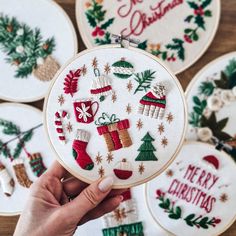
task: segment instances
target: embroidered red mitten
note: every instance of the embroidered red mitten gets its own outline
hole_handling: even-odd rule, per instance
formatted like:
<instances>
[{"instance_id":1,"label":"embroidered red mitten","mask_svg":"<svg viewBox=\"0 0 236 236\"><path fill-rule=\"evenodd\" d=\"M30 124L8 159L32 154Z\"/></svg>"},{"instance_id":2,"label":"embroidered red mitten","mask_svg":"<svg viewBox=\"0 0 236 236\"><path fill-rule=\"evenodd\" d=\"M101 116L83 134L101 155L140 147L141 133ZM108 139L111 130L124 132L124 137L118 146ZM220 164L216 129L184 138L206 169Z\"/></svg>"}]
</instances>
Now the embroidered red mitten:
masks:
<instances>
[{"instance_id":1,"label":"embroidered red mitten","mask_svg":"<svg viewBox=\"0 0 236 236\"><path fill-rule=\"evenodd\" d=\"M90 136L88 132L84 130L78 130L77 132L77 136L73 143L73 155L80 167L85 170L92 170L94 166L94 164L92 160L88 154L87 155L86 149Z\"/></svg>"},{"instance_id":2,"label":"embroidered red mitten","mask_svg":"<svg viewBox=\"0 0 236 236\"><path fill-rule=\"evenodd\" d=\"M11 196L14 190L14 182L13 178L12 178L7 170L4 165L0 163L0 183L2 188L5 195L9 197Z\"/></svg>"}]
</instances>

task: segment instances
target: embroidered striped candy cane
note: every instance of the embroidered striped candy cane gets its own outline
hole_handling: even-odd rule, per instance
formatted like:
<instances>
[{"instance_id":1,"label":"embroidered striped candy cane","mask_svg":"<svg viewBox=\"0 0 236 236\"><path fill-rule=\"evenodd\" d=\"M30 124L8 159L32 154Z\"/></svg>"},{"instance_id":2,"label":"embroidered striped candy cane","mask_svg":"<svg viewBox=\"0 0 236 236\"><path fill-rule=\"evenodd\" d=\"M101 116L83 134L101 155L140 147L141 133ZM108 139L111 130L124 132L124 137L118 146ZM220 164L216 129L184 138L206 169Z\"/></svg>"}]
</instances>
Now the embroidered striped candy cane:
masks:
<instances>
[{"instance_id":1,"label":"embroidered striped candy cane","mask_svg":"<svg viewBox=\"0 0 236 236\"><path fill-rule=\"evenodd\" d=\"M64 131L62 122L64 118L68 119L69 117L68 113L67 112L63 110L64 111L57 111L55 114L55 124L54 122L56 129L56 131L58 135L59 140L64 143L66 143L66 138L65 133Z\"/></svg>"}]
</instances>

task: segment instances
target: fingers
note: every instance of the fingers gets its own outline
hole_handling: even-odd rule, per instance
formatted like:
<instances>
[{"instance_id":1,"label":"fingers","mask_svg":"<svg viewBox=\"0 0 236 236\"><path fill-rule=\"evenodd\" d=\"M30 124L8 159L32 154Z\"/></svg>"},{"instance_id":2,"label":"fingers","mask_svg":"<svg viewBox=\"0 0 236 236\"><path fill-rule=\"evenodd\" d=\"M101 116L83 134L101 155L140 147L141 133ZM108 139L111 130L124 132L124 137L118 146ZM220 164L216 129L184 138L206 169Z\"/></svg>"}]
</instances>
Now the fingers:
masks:
<instances>
[{"instance_id":1,"label":"fingers","mask_svg":"<svg viewBox=\"0 0 236 236\"><path fill-rule=\"evenodd\" d=\"M91 220L93 220L102 216L114 210L119 206L123 199L123 196L121 195L119 195L112 198L108 199L104 201L95 208L89 212L80 220L79 225L81 225Z\"/></svg>"},{"instance_id":2,"label":"fingers","mask_svg":"<svg viewBox=\"0 0 236 236\"><path fill-rule=\"evenodd\" d=\"M53 176L59 179L61 179L66 175L67 175L68 172L67 171L64 167L61 166L59 162L55 161L51 167L47 170L46 174L49 175Z\"/></svg>"},{"instance_id":3,"label":"fingers","mask_svg":"<svg viewBox=\"0 0 236 236\"><path fill-rule=\"evenodd\" d=\"M114 183L113 177L107 177L105 178L97 181L93 183L86 188L72 201L62 207L61 211L66 217L70 217L70 219L74 222L78 222L90 211L95 208L98 204L104 200L111 190L112 189L113 181Z\"/></svg>"}]
</instances>

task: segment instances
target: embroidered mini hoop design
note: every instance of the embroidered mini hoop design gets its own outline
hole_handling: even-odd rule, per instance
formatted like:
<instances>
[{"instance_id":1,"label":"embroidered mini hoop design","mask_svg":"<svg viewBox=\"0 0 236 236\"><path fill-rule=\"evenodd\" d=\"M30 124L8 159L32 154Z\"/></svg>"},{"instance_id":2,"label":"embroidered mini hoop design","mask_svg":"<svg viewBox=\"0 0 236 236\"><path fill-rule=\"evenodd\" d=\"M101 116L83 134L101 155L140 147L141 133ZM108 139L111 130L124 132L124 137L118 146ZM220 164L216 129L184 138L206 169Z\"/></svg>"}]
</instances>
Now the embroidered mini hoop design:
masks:
<instances>
[{"instance_id":1,"label":"embroidered mini hoop design","mask_svg":"<svg viewBox=\"0 0 236 236\"><path fill-rule=\"evenodd\" d=\"M41 99L45 96L51 81L61 65L74 55L77 51L77 41L75 31L69 18L61 7L53 1L40 0L36 4L29 0L23 0L20 2L16 0L9 1L5 0L1 0L0 19L0 59L1 74L0 87L0 98L6 100L18 102L31 102ZM28 43L24 42L26 37ZM18 10L12 11L13 8ZM46 13L50 10L50 14Z\"/></svg>"},{"instance_id":2,"label":"embroidered mini hoop design","mask_svg":"<svg viewBox=\"0 0 236 236\"><path fill-rule=\"evenodd\" d=\"M114 39L112 38L112 34L128 36L139 40L138 48L148 51L166 63L172 70L176 74L182 72L198 60L208 48L214 38L218 25L220 17L220 0L192 0L188 1L180 0L155 0L145 1L141 0L137 1L125 0L76 0L76 14L78 27L85 45L89 48L100 45L114 43ZM129 76L132 66L118 59L113 69L118 76L124 78Z\"/></svg>"},{"instance_id":3,"label":"embroidered mini hoop design","mask_svg":"<svg viewBox=\"0 0 236 236\"><path fill-rule=\"evenodd\" d=\"M89 183L103 176L113 175L115 179L114 188L120 188L134 186L145 182L159 174L170 164L181 147L185 133L186 119L185 103L181 87L175 77L153 56L142 50L130 47L129 49L110 45L84 51L71 60L59 73L51 88L45 104L45 124L49 139L57 155L58 160L75 176ZM61 144L54 126L54 113L61 109L67 111L70 116L69 121L73 128L72 132L65 132L67 140L66 144ZM158 83L165 87L165 99L162 101L163 93L156 93L159 103L149 101L145 109L159 113L155 117L146 115L139 112L140 101ZM77 91L72 96L64 91L64 79L68 72L80 69L86 65L86 74L78 79ZM90 93L92 84L101 84L101 80L109 80L113 94L108 96L101 100L99 96L94 96ZM120 77L110 68L120 61L123 56L131 68L128 78ZM99 81L94 81L94 67L99 73ZM62 105L58 101L58 97L63 94L65 101ZM129 91L127 88L128 79L134 85ZM164 100L165 106L156 110L156 104L162 104ZM164 131L160 133L158 129L159 125ZM129 104L129 112L127 112L127 100Z\"/></svg>"},{"instance_id":4,"label":"embroidered mini hoop design","mask_svg":"<svg viewBox=\"0 0 236 236\"><path fill-rule=\"evenodd\" d=\"M50 166L53 162L53 154L47 142L44 130L42 126L42 112L39 110L33 107L16 103L1 103L0 106L0 180L0 215L4 215L8 216L15 215L19 215L22 211L27 202L29 192L29 188L33 182L35 182ZM20 140L16 137L18 132ZM1 146L9 141L5 146Z\"/></svg>"},{"instance_id":5,"label":"embroidered mini hoop design","mask_svg":"<svg viewBox=\"0 0 236 236\"><path fill-rule=\"evenodd\" d=\"M218 149L222 149L230 155L235 162L236 160L236 129L235 125L236 109L235 110L236 102L236 52L232 52L221 57L215 60L203 68L193 79L187 89L186 94L188 106L188 121L189 123L187 135L187 139L192 140L197 140L214 144Z\"/></svg>"},{"instance_id":6,"label":"embroidered mini hoop design","mask_svg":"<svg viewBox=\"0 0 236 236\"><path fill-rule=\"evenodd\" d=\"M236 191L234 184L236 180L236 166L232 159L226 153L218 151L211 145L198 142L186 142L183 146L175 161L157 178L149 182L146 186L146 199L148 207L155 221L159 224L166 230L177 236L199 235L203 236L212 235L219 235L225 231L233 223L236 218L235 212L229 209L235 209L236 205L235 201Z\"/></svg>"}]
</instances>

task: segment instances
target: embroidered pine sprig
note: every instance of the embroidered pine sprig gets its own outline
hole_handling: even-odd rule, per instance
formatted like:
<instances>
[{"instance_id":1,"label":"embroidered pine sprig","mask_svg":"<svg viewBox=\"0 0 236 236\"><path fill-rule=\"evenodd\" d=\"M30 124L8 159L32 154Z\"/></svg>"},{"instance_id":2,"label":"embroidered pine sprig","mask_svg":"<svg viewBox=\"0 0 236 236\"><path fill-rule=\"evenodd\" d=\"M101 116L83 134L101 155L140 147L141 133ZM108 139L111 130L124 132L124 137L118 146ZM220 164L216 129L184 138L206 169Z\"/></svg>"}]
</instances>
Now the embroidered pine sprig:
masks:
<instances>
[{"instance_id":1,"label":"embroidered pine sprig","mask_svg":"<svg viewBox=\"0 0 236 236\"><path fill-rule=\"evenodd\" d=\"M78 68L75 72L71 71L66 76L64 80L64 90L65 94L70 94L72 98L75 92L76 94L78 87L78 79L80 76L81 70L79 69Z\"/></svg>"},{"instance_id":2,"label":"embroidered pine sprig","mask_svg":"<svg viewBox=\"0 0 236 236\"><path fill-rule=\"evenodd\" d=\"M170 199L165 197L165 193L158 189L156 192L156 199L158 199L160 201L159 206L167 213L169 218L174 220L183 219L186 223L188 225L192 227L194 227L194 226L198 228L208 229L210 226L214 227L221 222L221 219L213 217L211 218L207 216L203 216L205 217L201 216L203 215L197 216L194 213L190 214L184 218L182 215L182 211L180 207L178 206L174 207L175 203L171 202L171 200Z\"/></svg>"},{"instance_id":3,"label":"embroidered pine sprig","mask_svg":"<svg viewBox=\"0 0 236 236\"><path fill-rule=\"evenodd\" d=\"M19 127L12 122L5 120L0 118L0 127L4 128L2 130L2 131L4 134L9 135L17 135L21 132L20 131Z\"/></svg>"},{"instance_id":4,"label":"embroidered pine sprig","mask_svg":"<svg viewBox=\"0 0 236 236\"><path fill-rule=\"evenodd\" d=\"M199 93L205 95L205 96L209 96L213 94L215 87L215 85L210 81L205 81L203 82L202 82L199 88Z\"/></svg>"},{"instance_id":5,"label":"embroidered pine sprig","mask_svg":"<svg viewBox=\"0 0 236 236\"><path fill-rule=\"evenodd\" d=\"M11 64L17 66L15 77L18 78L24 78L31 74L33 70L37 67L37 58L45 58L53 52L55 48L55 42L54 38L46 39L48 40L43 41L40 30L38 28L32 29L27 25L19 22L15 17L11 18L6 15L0 14L0 47L3 52L7 55L6 61Z\"/></svg>"},{"instance_id":6,"label":"embroidered pine sprig","mask_svg":"<svg viewBox=\"0 0 236 236\"><path fill-rule=\"evenodd\" d=\"M147 92L148 89L150 89L152 80L156 77L153 75L157 72L149 70L148 70L144 70L146 71L139 73L133 75L137 78L134 78L138 83L139 84L134 92L135 95L138 92L143 91Z\"/></svg>"},{"instance_id":7,"label":"embroidered pine sprig","mask_svg":"<svg viewBox=\"0 0 236 236\"><path fill-rule=\"evenodd\" d=\"M6 144L4 144L0 139L0 156L2 153L4 157L7 158L11 158L11 155L10 150Z\"/></svg>"}]
</instances>

